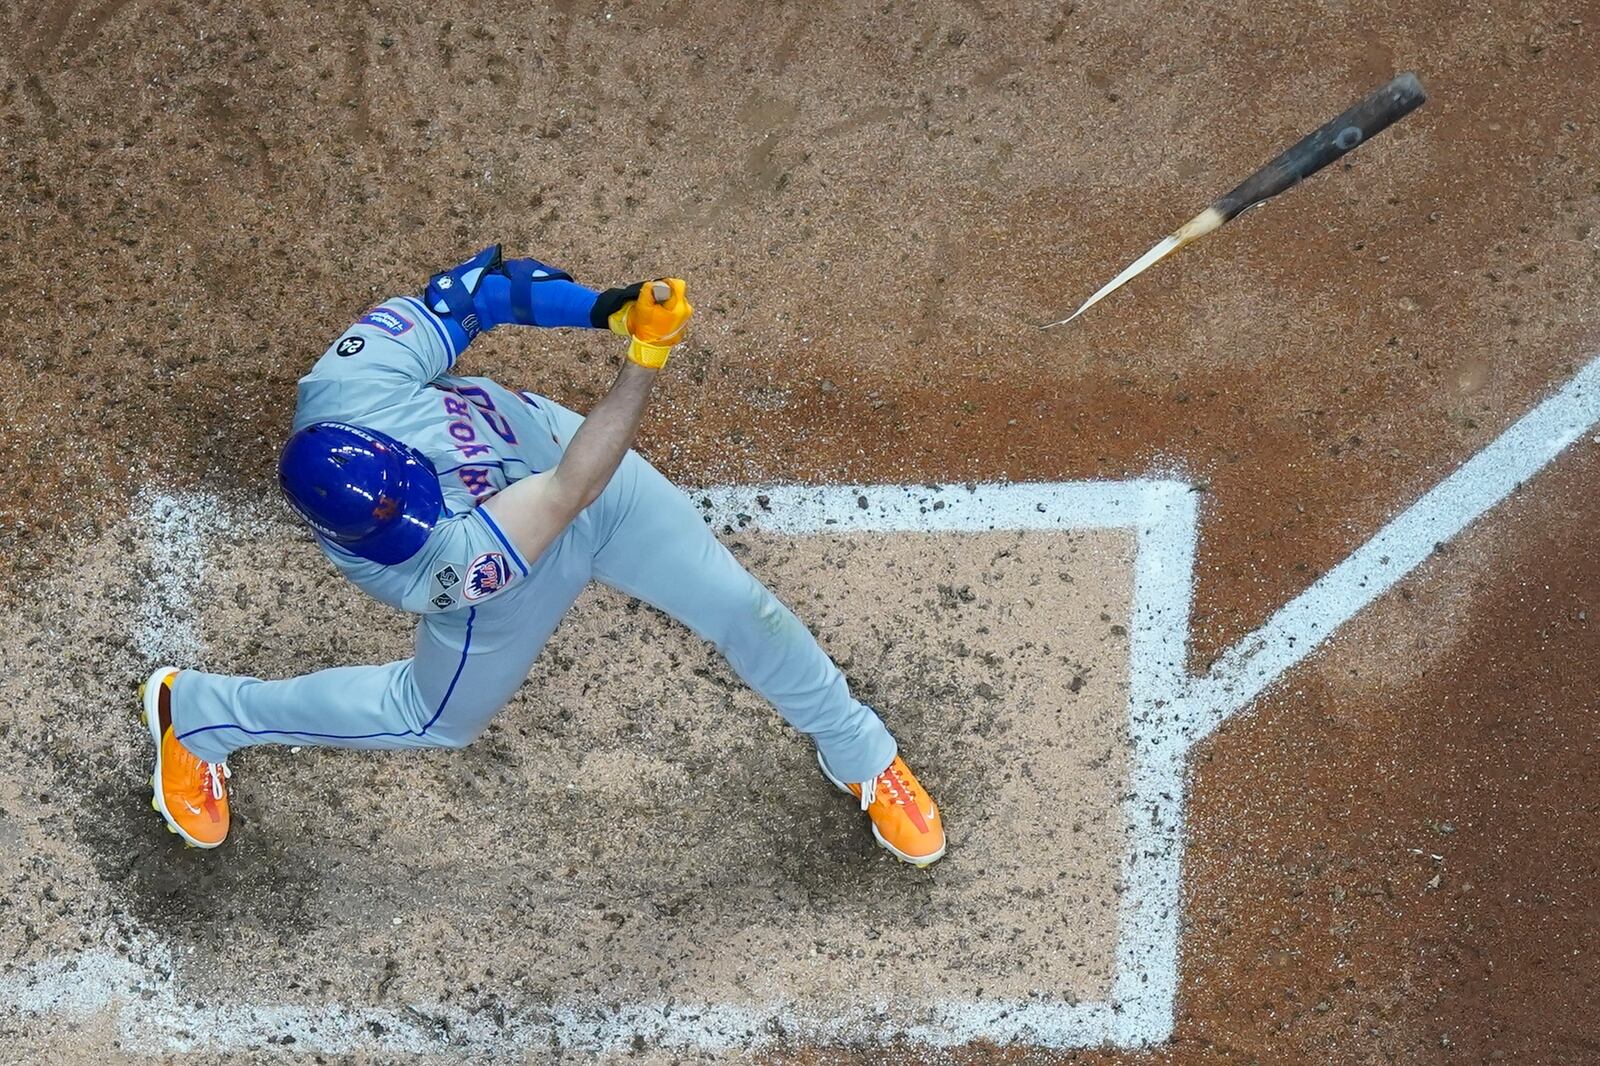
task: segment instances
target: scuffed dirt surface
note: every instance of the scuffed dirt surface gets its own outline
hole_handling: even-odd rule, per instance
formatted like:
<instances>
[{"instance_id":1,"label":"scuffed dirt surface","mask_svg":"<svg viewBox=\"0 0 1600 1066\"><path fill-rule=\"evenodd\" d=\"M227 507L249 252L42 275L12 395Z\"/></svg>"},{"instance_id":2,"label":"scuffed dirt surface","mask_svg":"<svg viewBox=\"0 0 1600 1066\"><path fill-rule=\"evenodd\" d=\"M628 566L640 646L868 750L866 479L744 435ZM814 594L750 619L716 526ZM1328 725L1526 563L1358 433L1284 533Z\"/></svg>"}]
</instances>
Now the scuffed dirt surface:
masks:
<instances>
[{"instance_id":1,"label":"scuffed dirt surface","mask_svg":"<svg viewBox=\"0 0 1600 1066\"><path fill-rule=\"evenodd\" d=\"M138 485L205 487L267 500L294 377L362 306L493 240L549 257L596 283L669 270L690 276L700 309L694 343L676 359L643 446L671 475L689 481L1097 478L1175 469L1206 487L1193 664L1202 667L1570 373L1600 342L1599 12L1592 3L1250 4L957 2L748 6L718 3L166 4L10 4L0 15L0 258L7 283L0 383L0 551L16 594L112 529ZM1568 457L1484 527L1480 559L1446 556L1428 564L1434 608L1384 601L1392 627L1365 619L1251 720L1231 724L1193 779L1189 917L1177 1044L1158 1055L1068 1056L1136 1061L1583 1061L1593 1057L1595 888L1593 638L1593 459ZM1384 138L1120 293L1068 332L1040 335L1030 325L1073 305L1166 230L1359 93L1406 67L1418 70L1434 99ZM613 346L591 337L494 336L466 362L583 408L606 384ZM115 613L72 627L24 681L43 686L67 667L130 684L140 667ZM86 864L68 808L13 790L0 800L56 831L52 852L5 865L18 890L39 893L37 863ZM60 744L49 765L109 797L135 790L118 765ZM116 908L84 879L51 885L72 915ZM43 641L44 623L18 612L9 639ZM26 729L30 738L82 708L52 706ZM1450 872L1457 855L1482 867L1466 894ZM1356 636L1419 653L1389 664ZM1435 844L1427 822L1458 827Z\"/></svg>"},{"instance_id":2,"label":"scuffed dirt surface","mask_svg":"<svg viewBox=\"0 0 1600 1066\"><path fill-rule=\"evenodd\" d=\"M518 699L465 754L240 753L236 805L245 819L237 862L184 855L189 874L228 878L203 926L177 934L200 953L179 977L206 973L272 1001L296 994L262 982L263 972L344 988L379 988L362 1002L425 1000L444 991L510 981L523 995L558 1000L691 1001L759 1006L796 1001L812 1017L847 1012L865 1002L1026 996L1049 989L1072 999L1103 999L1109 988L1123 829L1119 798L1126 785L1127 640L1131 537L1111 533L769 538L745 532L731 546L816 628L861 698L881 708L959 829L962 853L920 877L880 858L851 803L820 777L811 750L730 674L711 648L634 601L591 589L553 638ZM411 634L404 620L385 617L373 636L329 641L369 608L291 527L210 552L215 578L239 594L200 615L208 669L269 675L406 656ZM147 926L168 926L192 905L169 849L157 850L129 887ZM100 858L115 864L132 829L102 811L80 830ZM316 943L338 945L327 972L303 955ZM118 807L158 841L154 820L131 802ZM1078 692L1046 684L1060 670L1081 679Z\"/></svg>"}]
</instances>

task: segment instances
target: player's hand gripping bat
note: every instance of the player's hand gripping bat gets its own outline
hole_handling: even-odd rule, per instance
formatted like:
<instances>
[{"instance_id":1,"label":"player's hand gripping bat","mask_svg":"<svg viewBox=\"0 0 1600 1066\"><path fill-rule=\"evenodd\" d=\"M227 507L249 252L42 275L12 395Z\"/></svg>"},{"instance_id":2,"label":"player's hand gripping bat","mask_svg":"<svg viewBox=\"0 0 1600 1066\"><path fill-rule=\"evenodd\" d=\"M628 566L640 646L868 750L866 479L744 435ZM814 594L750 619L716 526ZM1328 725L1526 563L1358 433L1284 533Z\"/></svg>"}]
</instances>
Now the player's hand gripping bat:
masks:
<instances>
[{"instance_id":1,"label":"player's hand gripping bat","mask_svg":"<svg viewBox=\"0 0 1600 1066\"><path fill-rule=\"evenodd\" d=\"M1398 76L1285 151L1144 254L1093 295L1072 316L1042 325L1041 330L1069 322L1137 275L1184 246L1222 226L1246 210L1282 192L1341 157L1424 103L1427 96L1415 75L1408 72Z\"/></svg>"}]
</instances>

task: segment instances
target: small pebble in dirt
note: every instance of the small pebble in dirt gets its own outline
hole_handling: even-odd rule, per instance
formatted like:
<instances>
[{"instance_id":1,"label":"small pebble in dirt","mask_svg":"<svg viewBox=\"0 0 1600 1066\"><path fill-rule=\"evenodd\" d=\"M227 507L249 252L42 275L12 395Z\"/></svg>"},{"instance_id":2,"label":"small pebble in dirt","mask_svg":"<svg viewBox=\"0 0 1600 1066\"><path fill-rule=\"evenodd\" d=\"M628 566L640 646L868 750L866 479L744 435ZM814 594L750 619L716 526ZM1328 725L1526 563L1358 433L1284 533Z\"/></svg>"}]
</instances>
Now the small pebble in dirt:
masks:
<instances>
[{"instance_id":1,"label":"small pebble in dirt","mask_svg":"<svg viewBox=\"0 0 1600 1066\"><path fill-rule=\"evenodd\" d=\"M756 496L756 501L761 510L766 511L770 511L770 496L763 494Z\"/></svg>"},{"instance_id":2,"label":"small pebble in dirt","mask_svg":"<svg viewBox=\"0 0 1600 1066\"><path fill-rule=\"evenodd\" d=\"M868 498L864 495L858 495L856 503L859 509L868 509Z\"/></svg>"}]
</instances>

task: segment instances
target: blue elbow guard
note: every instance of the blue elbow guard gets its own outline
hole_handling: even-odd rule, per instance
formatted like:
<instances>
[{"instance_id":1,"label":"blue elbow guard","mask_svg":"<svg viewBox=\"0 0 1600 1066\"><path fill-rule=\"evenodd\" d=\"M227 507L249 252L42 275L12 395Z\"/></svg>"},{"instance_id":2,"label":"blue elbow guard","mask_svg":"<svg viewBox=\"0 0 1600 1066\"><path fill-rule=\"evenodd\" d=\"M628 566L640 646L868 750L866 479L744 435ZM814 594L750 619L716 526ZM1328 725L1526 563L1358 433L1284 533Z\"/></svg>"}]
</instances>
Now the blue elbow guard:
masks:
<instances>
[{"instance_id":1,"label":"blue elbow guard","mask_svg":"<svg viewBox=\"0 0 1600 1066\"><path fill-rule=\"evenodd\" d=\"M432 276L424 295L425 304L444 321L459 350L483 332L505 323L542 326L589 326L595 293L573 282L567 272L532 259L503 260L499 244L481 251L466 262Z\"/></svg>"},{"instance_id":2,"label":"blue elbow guard","mask_svg":"<svg viewBox=\"0 0 1600 1066\"><path fill-rule=\"evenodd\" d=\"M464 263L432 276L424 293L425 305L443 320L458 348L463 348L482 332L498 323L484 321L475 303L475 295L482 285L486 275L498 274L503 269L500 245L494 245L483 250Z\"/></svg>"},{"instance_id":3,"label":"blue elbow guard","mask_svg":"<svg viewBox=\"0 0 1600 1066\"><path fill-rule=\"evenodd\" d=\"M496 304L494 312L517 324L542 327L591 327L591 312L596 300L596 293L574 282L564 273L532 259L514 259L504 263L504 283L498 278L490 279L479 298L480 315L490 310L486 305L492 299Z\"/></svg>"}]
</instances>

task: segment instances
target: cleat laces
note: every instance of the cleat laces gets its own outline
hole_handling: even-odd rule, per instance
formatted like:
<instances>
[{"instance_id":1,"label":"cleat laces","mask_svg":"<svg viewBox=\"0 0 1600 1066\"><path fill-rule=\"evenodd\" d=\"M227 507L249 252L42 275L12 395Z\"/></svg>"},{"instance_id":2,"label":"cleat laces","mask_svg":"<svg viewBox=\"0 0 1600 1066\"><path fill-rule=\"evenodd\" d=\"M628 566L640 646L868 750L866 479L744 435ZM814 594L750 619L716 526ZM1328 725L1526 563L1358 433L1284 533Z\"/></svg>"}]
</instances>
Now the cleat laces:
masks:
<instances>
[{"instance_id":1,"label":"cleat laces","mask_svg":"<svg viewBox=\"0 0 1600 1066\"><path fill-rule=\"evenodd\" d=\"M203 803L209 800L223 800L227 793L225 781L231 778L231 770L226 763L211 763L196 758L193 763L188 784L189 794L197 802Z\"/></svg>"},{"instance_id":2,"label":"cleat laces","mask_svg":"<svg viewBox=\"0 0 1600 1066\"><path fill-rule=\"evenodd\" d=\"M205 763L206 769L205 775L210 786L211 794L214 799L220 799L224 798L226 791L224 780L231 778L231 771L226 762L221 763Z\"/></svg>"},{"instance_id":3,"label":"cleat laces","mask_svg":"<svg viewBox=\"0 0 1600 1066\"><path fill-rule=\"evenodd\" d=\"M880 781L884 784L888 801L897 806L904 807L910 804L911 790L901 778L892 762L890 767L862 786L861 803L861 810L866 812L877 798Z\"/></svg>"}]
</instances>

